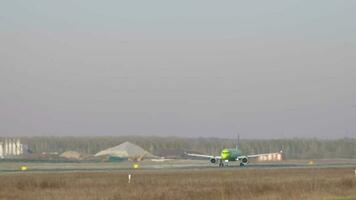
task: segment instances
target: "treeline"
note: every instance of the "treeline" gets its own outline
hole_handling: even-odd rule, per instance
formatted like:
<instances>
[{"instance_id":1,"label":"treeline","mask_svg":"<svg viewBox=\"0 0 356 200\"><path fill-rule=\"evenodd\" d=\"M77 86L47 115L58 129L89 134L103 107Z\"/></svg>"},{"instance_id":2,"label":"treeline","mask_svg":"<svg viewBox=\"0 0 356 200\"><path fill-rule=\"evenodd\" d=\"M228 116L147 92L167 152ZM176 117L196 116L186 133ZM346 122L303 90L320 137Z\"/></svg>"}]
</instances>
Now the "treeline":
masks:
<instances>
[{"instance_id":1,"label":"treeline","mask_svg":"<svg viewBox=\"0 0 356 200\"><path fill-rule=\"evenodd\" d=\"M30 151L34 153L51 152L56 152L61 153L65 151L77 151L86 154L94 154L102 150L121 144L122 142L129 141L140 146L146 150L158 156L165 156L171 154L180 154L185 151L188 151L200 153L218 155L223 148L231 148L236 146L236 140L231 139L209 138L191 138L169 137L152 137L130 136L122 137L28 137L20 138L23 144L27 144ZM253 154L271 152L276 152L282 149L288 159L311 159L344 158L356 158L356 139L347 138L331 140L315 139L297 139L265 139L241 140L240 145L241 150L247 154Z\"/></svg>"}]
</instances>

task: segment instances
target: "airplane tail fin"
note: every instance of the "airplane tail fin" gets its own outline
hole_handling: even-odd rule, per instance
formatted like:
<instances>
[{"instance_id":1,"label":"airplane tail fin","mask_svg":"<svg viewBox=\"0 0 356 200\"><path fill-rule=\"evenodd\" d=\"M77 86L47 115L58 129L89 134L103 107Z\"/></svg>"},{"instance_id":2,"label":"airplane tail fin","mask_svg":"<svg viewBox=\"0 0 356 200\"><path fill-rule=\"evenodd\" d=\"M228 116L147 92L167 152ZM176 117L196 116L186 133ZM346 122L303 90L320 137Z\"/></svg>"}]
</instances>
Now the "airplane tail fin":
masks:
<instances>
[{"instance_id":1,"label":"airplane tail fin","mask_svg":"<svg viewBox=\"0 0 356 200\"><path fill-rule=\"evenodd\" d=\"M240 136L241 135L237 134L237 141L236 148L238 151L240 144Z\"/></svg>"},{"instance_id":2,"label":"airplane tail fin","mask_svg":"<svg viewBox=\"0 0 356 200\"><path fill-rule=\"evenodd\" d=\"M284 145L281 145L281 147L279 153L281 155L281 159L284 160L286 159L286 155L284 151Z\"/></svg>"},{"instance_id":3,"label":"airplane tail fin","mask_svg":"<svg viewBox=\"0 0 356 200\"><path fill-rule=\"evenodd\" d=\"M281 145L279 153L283 154L284 152L284 145Z\"/></svg>"}]
</instances>

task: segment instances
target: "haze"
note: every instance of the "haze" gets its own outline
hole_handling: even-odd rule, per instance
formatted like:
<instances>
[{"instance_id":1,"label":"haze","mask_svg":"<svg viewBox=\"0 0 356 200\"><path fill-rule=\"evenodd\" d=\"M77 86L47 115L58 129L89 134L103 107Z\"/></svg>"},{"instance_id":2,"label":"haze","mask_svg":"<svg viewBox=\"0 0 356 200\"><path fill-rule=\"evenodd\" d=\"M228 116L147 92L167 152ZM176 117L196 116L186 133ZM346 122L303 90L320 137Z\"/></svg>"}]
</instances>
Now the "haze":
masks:
<instances>
[{"instance_id":1,"label":"haze","mask_svg":"<svg viewBox=\"0 0 356 200\"><path fill-rule=\"evenodd\" d=\"M336 138L356 136L356 12L356 1L339 0L291 1L276 0L268 1L198 1L194 0L164 1L44 1L24 1L13 0L1 2L0 12L0 136L94 136L141 135L207 137L234 137L237 131L245 138L279 138L302 137Z\"/></svg>"}]
</instances>

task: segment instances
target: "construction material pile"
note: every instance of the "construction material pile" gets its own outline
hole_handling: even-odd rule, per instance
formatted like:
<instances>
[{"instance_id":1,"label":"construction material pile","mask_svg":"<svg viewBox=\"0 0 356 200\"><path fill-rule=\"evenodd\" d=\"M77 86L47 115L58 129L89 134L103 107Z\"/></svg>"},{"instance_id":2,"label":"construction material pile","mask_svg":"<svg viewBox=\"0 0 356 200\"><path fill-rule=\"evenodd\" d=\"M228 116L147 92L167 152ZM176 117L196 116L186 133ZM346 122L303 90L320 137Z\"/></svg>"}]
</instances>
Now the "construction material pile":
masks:
<instances>
[{"instance_id":1,"label":"construction material pile","mask_svg":"<svg viewBox=\"0 0 356 200\"><path fill-rule=\"evenodd\" d=\"M73 151L67 151L63 153L60 155L60 157L73 160L79 160L83 157L82 156L79 152Z\"/></svg>"},{"instance_id":2,"label":"construction material pile","mask_svg":"<svg viewBox=\"0 0 356 200\"><path fill-rule=\"evenodd\" d=\"M102 156L109 156L114 157L129 158L140 157L151 158L156 157L139 146L136 145L129 142L125 142L119 145L102 151L97 153L95 156L97 157Z\"/></svg>"}]
</instances>

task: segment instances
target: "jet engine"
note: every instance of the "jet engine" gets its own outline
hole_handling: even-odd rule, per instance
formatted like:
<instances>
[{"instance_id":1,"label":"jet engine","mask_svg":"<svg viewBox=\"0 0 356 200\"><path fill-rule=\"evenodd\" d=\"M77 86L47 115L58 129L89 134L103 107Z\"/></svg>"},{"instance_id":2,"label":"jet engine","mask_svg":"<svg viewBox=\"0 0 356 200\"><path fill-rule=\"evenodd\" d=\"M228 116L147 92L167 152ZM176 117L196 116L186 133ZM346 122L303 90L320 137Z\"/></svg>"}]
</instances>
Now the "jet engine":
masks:
<instances>
[{"instance_id":1,"label":"jet engine","mask_svg":"<svg viewBox=\"0 0 356 200\"><path fill-rule=\"evenodd\" d=\"M210 161L210 162L214 164L218 161L214 158L211 158Z\"/></svg>"},{"instance_id":2,"label":"jet engine","mask_svg":"<svg viewBox=\"0 0 356 200\"><path fill-rule=\"evenodd\" d=\"M244 156L246 157L242 157L240 160L240 164L241 166L249 164L248 163L248 157Z\"/></svg>"}]
</instances>

